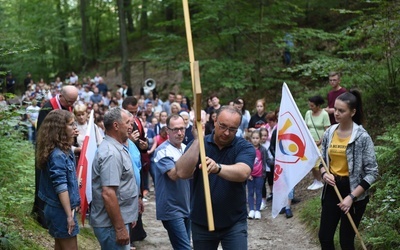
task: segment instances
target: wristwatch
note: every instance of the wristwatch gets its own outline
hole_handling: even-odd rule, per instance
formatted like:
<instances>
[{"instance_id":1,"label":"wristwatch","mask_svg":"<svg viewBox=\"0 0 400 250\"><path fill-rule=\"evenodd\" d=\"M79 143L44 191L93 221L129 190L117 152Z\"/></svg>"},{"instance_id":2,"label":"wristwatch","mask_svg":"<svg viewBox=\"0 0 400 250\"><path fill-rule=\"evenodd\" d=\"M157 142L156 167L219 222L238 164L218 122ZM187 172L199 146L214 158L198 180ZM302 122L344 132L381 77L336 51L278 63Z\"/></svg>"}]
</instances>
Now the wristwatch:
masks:
<instances>
[{"instance_id":1,"label":"wristwatch","mask_svg":"<svg viewBox=\"0 0 400 250\"><path fill-rule=\"evenodd\" d=\"M219 174L220 173L222 168L220 164L218 162L217 166L218 164L218 171L214 174Z\"/></svg>"},{"instance_id":2,"label":"wristwatch","mask_svg":"<svg viewBox=\"0 0 400 250\"><path fill-rule=\"evenodd\" d=\"M354 203L357 199L357 197L356 197L351 193L349 193L349 195L353 201Z\"/></svg>"}]
</instances>

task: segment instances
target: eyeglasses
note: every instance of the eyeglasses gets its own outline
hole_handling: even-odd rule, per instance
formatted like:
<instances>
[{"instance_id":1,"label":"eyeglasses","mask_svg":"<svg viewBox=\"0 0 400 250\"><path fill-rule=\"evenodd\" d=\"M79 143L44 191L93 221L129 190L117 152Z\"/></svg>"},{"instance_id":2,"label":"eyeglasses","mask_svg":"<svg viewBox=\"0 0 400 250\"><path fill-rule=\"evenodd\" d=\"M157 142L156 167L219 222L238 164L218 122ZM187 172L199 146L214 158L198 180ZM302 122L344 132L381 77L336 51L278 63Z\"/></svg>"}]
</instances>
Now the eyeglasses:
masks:
<instances>
[{"instance_id":1,"label":"eyeglasses","mask_svg":"<svg viewBox=\"0 0 400 250\"><path fill-rule=\"evenodd\" d=\"M239 128L234 128L226 126L227 125L221 124L218 120L217 123L220 129L224 132L227 130L229 130L229 133L236 133L238 129Z\"/></svg>"},{"instance_id":2,"label":"eyeglasses","mask_svg":"<svg viewBox=\"0 0 400 250\"><path fill-rule=\"evenodd\" d=\"M76 101L76 100L71 101L67 100L65 96L63 94L62 96L67 103L68 104L72 106Z\"/></svg>"},{"instance_id":3,"label":"eyeglasses","mask_svg":"<svg viewBox=\"0 0 400 250\"><path fill-rule=\"evenodd\" d=\"M77 122L72 122L74 123L67 124L73 128L77 128L78 124Z\"/></svg>"},{"instance_id":4,"label":"eyeglasses","mask_svg":"<svg viewBox=\"0 0 400 250\"><path fill-rule=\"evenodd\" d=\"M183 132L181 133L185 132L186 128L183 127L179 128L169 128L168 126L168 129L172 131L174 133L178 133L178 131Z\"/></svg>"}]
</instances>

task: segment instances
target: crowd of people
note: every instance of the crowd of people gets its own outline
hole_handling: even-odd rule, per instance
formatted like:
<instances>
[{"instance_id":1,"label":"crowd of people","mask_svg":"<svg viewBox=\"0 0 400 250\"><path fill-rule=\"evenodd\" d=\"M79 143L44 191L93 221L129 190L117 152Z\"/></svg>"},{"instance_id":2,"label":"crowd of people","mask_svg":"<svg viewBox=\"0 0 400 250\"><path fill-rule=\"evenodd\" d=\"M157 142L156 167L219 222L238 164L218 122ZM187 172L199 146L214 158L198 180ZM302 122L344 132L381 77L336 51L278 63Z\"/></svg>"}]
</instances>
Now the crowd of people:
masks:
<instances>
[{"instance_id":1,"label":"crowd of people","mask_svg":"<svg viewBox=\"0 0 400 250\"><path fill-rule=\"evenodd\" d=\"M37 143L36 159L36 188L33 212L39 223L48 228L60 249L76 249L76 236L78 231L75 213L78 204L76 180L68 178L79 157L87 127L89 111L94 110L95 133L98 147L93 165L93 200L90 211L90 223L103 249L134 249L134 242L147 237L141 218L146 200L151 197L150 189L153 182L155 190L157 217L168 232L173 249L191 249L191 243L195 249L217 249L219 244L228 249L247 249L247 219L261 219L261 212L273 198L274 159L279 109L267 111L264 98L255 102L255 113L251 116L242 97L238 97L223 106L216 94L207 99L207 106L201 113L207 165L202 167L199 157L199 143L197 129L193 122L195 113L188 98L180 94L169 92L168 99L163 102L155 91L133 96L132 89L124 83L115 89L109 88L99 73L92 79L86 76L81 82L74 72L64 84L58 79L48 85L42 79L34 83L29 73L25 82L26 91L21 100L27 105L28 139ZM329 172L318 163L311 169L315 180L307 189L314 190L324 187L320 234L322 249L332 249L333 235L338 222L342 220L341 244L349 249L354 242L354 236L344 214L356 215L355 221L358 227L368 199L367 190L376 179L377 169L372 140L362 126L362 113L361 98L358 91L348 91L340 86L340 74L333 72L328 76L332 89L327 96L328 106L323 107L324 99L320 96L309 97L309 110L305 115L305 122L329 166ZM215 231L208 232L201 168L207 168L211 190L211 198L214 210ZM288 196L288 204L281 211L288 219L293 216L291 206L295 201L293 189ZM54 126L55 119L60 119L56 132L47 134L40 127ZM337 184L345 200L339 201L332 190ZM0 94L0 102L2 109L8 106ZM357 151L357 155L350 155L349 150ZM54 215L63 215L55 220ZM335 218L327 214L336 213ZM363 160L359 157L367 157L368 161Z\"/></svg>"}]
</instances>

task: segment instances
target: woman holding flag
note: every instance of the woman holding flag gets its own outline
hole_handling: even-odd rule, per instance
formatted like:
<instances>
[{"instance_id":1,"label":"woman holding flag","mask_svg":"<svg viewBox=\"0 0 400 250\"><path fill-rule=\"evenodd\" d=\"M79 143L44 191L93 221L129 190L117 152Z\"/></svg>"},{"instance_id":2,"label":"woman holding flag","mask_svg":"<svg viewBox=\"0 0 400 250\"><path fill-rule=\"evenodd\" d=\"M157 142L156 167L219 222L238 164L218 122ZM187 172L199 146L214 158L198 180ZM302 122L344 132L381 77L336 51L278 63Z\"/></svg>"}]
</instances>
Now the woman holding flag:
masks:
<instances>
[{"instance_id":1,"label":"woman holding flag","mask_svg":"<svg viewBox=\"0 0 400 250\"><path fill-rule=\"evenodd\" d=\"M54 249L78 249L77 240L77 235L80 231L74 210L80 206L80 199L75 164L75 158L71 148L78 133L73 114L65 110L58 109L50 112L44 120L38 132L36 156L37 166L41 171L41 178L38 195L44 202L44 216L51 236L55 238L55 245Z\"/></svg>"},{"instance_id":2,"label":"woman holding flag","mask_svg":"<svg viewBox=\"0 0 400 250\"><path fill-rule=\"evenodd\" d=\"M322 196L322 206L319 235L320 244L322 249L335 249L333 240L337 225L341 220L340 233L340 244L342 249L354 249L354 238L359 224L365 211L369 199L368 190L375 181L378 175L378 167L375 154L373 141L367 131L362 127L363 117L363 112L360 92L356 90L352 90L342 94L336 99L334 106L334 113L335 119L338 124L333 125L325 132L322 143L322 157L327 166L320 165L320 172L325 184ZM339 199L335 189L339 191L344 200ZM348 213L350 214L353 221L349 218Z\"/></svg>"}]
</instances>

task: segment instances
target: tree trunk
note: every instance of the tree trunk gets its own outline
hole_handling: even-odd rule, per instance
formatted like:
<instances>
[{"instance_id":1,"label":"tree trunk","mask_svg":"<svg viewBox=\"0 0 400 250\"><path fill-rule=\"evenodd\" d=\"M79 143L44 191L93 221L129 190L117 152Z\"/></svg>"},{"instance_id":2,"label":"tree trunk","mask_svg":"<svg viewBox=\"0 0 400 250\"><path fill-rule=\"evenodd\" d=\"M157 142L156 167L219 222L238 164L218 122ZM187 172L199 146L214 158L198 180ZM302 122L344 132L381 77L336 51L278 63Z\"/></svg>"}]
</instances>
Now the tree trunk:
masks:
<instances>
[{"instance_id":1,"label":"tree trunk","mask_svg":"<svg viewBox=\"0 0 400 250\"><path fill-rule=\"evenodd\" d=\"M101 10L103 6L103 1L91 1L92 6L96 12L92 14L93 21L92 26L93 24L93 31L91 34L92 54L93 58L98 58L98 57L100 53L100 35L101 15ZM96 8L93 6L99 6Z\"/></svg>"},{"instance_id":2,"label":"tree trunk","mask_svg":"<svg viewBox=\"0 0 400 250\"><path fill-rule=\"evenodd\" d=\"M170 0L166 2L165 10L166 20L167 21L173 21L175 17L174 6L174 1L172 0ZM169 33L173 33L174 31L174 26L172 24L168 24L167 26L166 24L166 32Z\"/></svg>"},{"instance_id":3,"label":"tree trunk","mask_svg":"<svg viewBox=\"0 0 400 250\"><path fill-rule=\"evenodd\" d=\"M88 63L89 56L88 53L88 43L87 39L88 25L88 19L86 14L87 4L86 0L80 0L80 13L82 25L81 34L82 44L82 60L83 70L85 70Z\"/></svg>"},{"instance_id":4,"label":"tree trunk","mask_svg":"<svg viewBox=\"0 0 400 250\"><path fill-rule=\"evenodd\" d=\"M147 14L148 0L142 0L142 6L140 18L140 29L141 35L142 35L147 32L148 28L148 18Z\"/></svg>"},{"instance_id":5,"label":"tree trunk","mask_svg":"<svg viewBox=\"0 0 400 250\"><path fill-rule=\"evenodd\" d=\"M120 42L121 48L121 52L122 74L122 81L126 83L129 86L131 86L130 71L128 48L127 34L125 18L124 1L125 0L117 0L118 7L119 23Z\"/></svg>"},{"instance_id":6,"label":"tree trunk","mask_svg":"<svg viewBox=\"0 0 400 250\"><path fill-rule=\"evenodd\" d=\"M64 13L62 11L61 2L62 0L58 1L57 2L57 14L59 18L58 20L60 21L60 37L67 37L67 35L66 28L67 30L66 18L63 17L65 16ZM65 39L61 41L61 51L60 55L63 56L64 62L60 64L67 70L70 70L70 65L71 65L70 61L69 48L67 41ZM66 7L67 6L64 6L64 10Z\"/></svg>"},{"instance_id":7,"label":"tree trunk","mask_svg":"<svg viewBox=\"0 0 400 250\"><path fill-rule=\"evenodd\" d=\"M132 5L132 0L124 0L124 7L125 15L127 23L127 28L129 32L129 33L133 33L135 30L133 22Z\"/></svg>"}]
</instances>

